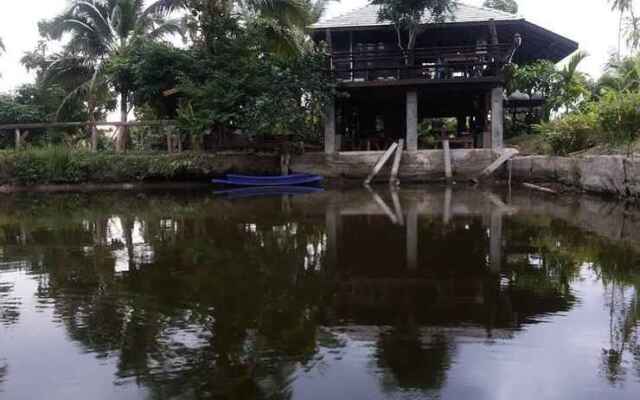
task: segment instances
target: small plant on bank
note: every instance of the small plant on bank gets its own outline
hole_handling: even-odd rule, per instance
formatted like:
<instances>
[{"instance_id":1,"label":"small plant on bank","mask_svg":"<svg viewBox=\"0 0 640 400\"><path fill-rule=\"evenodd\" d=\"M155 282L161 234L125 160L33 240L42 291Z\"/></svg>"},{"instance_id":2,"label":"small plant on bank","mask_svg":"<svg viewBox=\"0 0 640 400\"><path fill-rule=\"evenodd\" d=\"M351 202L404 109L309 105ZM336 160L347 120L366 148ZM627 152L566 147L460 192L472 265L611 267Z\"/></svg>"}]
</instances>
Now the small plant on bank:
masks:
<instances>
[{"instance_id":1,"label":"small plant on bank","mask_svg":"<svg viewBox=\"0 0 640 400\"><path fill-rule=\"evenodd\" d=\"M580 151L585 150L598 144L599 139L599 126L598 115L593 107L586 107L585 111L568 114L558 119L537 126L536 129L543 137L545 141L550 147L552 153L558 155L566 155Z\"/></svg>"}]
</instances>

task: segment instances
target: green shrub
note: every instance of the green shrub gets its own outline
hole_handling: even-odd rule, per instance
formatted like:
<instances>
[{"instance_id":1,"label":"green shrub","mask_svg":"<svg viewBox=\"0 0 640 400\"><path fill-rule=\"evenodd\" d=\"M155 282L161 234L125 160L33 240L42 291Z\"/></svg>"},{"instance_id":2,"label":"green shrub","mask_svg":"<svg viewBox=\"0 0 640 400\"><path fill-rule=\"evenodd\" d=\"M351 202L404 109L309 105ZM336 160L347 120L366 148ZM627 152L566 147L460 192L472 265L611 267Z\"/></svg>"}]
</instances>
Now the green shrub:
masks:
<instances>
[{"instance_id":1,"label":"green shrub","mask_svg":"<svg viewBox=\"0 0 640 400\"><path fill-rule=\"evenodd\" d=\"M572 113L547 123L544 123L536 127L536 130L543 135L544 139L550 147L552 153L558 155L565 155L590 148L597 144L599 139L599 124L598 115L593 107L588 107L581 112Z\"/></svg>"},{"instance_id":2,"label":"green shrub","mask_svg":"<svg viewBox=\"0 0 640 400\"><path fill-rule=\"evenodd\" d=\"M598 119L601 126L608 137L611 143L616 144L629 142L636 139L640 136L640 92L622 91L621 92L611 90L605 92L598 103Z\"/></svg>"},{"instance_id":3,"label":"green shrub","mask_svg":"<svg viewBox=\"0 0 640 400\"><path fill-rule=\"evenodd\" d=\"M35 148L22 151L0 151L0 184L30 185L35 184L73 184L89 182L94 183L110 183L181 180L206 180L214 175L219 175L226 172L236 164L230 156L202 153L161 154L155 153L129 153L125 154L105 153L93 153L82 151L72 151L59 147L48 147L46 148ZM263 174L275 172L279 166L277 156L256 156L247 162L250 172ZM240 155L241 158L253 157L249 155Z\"/></svg>"}]
</instances>

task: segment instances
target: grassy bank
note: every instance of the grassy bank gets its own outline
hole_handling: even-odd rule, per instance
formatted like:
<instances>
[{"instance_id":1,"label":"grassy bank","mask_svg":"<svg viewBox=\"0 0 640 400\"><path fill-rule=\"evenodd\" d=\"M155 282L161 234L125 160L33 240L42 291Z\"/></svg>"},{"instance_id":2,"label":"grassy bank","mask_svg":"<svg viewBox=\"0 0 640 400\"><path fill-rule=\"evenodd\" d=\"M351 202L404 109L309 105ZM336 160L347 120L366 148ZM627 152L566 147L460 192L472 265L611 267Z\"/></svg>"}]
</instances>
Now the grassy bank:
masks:
<instances>
[{"instance_id":1,"label":"grassy bank","mask_svg":"<svg viewBox=\"0 0 640 400\"><path fill-rule=\"evenodd\" d=\"M543 135L523 135L509 139L506 141L507 146L516 148L524 155L573 155L577 156L600 155L622 155L626 156L636 154L640 154L640 139L627 143L618 144L614 143L597 143L586 148L578 149L575 151L564 154L558 154L549 143Z\"/></svg>"},{"instance_id":2,"label":"grassy bank","mask_svg":"<svg viewBox=\"0 0 640 400\"><path fill-rule=\"evenodd\" d=\"M23 185L146 182L189 180L204 180L233 171L264 173L274 172L279 165L277 156L269 155L234 153L192 153L170 154L138 153L115 154L111 153L95 153L72 151L59 148L44 148L19 151L0 151L0 185Z\"/></svg>"}]
</instances>

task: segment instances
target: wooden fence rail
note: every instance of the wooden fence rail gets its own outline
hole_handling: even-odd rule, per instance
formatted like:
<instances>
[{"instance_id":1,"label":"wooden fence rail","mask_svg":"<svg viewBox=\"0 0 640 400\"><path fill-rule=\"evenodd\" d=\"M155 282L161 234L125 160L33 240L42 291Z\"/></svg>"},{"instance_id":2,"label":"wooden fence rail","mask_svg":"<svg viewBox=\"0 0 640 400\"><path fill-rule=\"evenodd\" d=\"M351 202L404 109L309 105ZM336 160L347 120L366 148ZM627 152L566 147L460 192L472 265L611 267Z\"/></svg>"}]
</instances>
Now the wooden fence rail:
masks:
<instances>
[{"instance_id":1,"label":"wooden fence rail","mask_svg":"<svg viewBox=\"0 0 640 400\"><path fill-rule=\"evenodd\" d=\"M42 123L21 123L0 125L0 131L14 131L15 135L15 148L20 150L29 130L40 129L81 128L89 129L91 134L91 147L92 151L97 151L98 143L98 127L113 127L117 128L144 127L155 127L166 128L175 127L177 123L173 120L156 120L152 121L147 121L113 122L64 122ZM172 153L175 139L171 137L174 132L166 132L168 151Z\"/></svg>"}]
</instances>

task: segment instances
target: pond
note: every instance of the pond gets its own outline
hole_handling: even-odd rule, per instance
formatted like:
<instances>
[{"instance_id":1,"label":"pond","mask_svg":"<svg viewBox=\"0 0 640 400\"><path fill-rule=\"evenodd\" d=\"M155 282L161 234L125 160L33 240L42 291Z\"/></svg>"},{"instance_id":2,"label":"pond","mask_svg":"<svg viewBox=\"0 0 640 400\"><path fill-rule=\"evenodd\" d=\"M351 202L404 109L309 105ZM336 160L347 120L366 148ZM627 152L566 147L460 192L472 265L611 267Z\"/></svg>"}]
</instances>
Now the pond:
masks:
<instances>
[{"instance_id":1,"label":"pond","mask_svg":"<svg viewBox=\"0 0 640 400\"><path fill-rule=\"evenodd\" d=\"M640 212L628 205L586 197L555 197L529 192L459 188L403 188L397 193L383 187L370 190L331 191L295 197L215 197L209 189L166 192L69 194L23 194L2 197L0 204L0 399L417 399L637 399L640 394Z\"/></svg>"}]
</instances>

